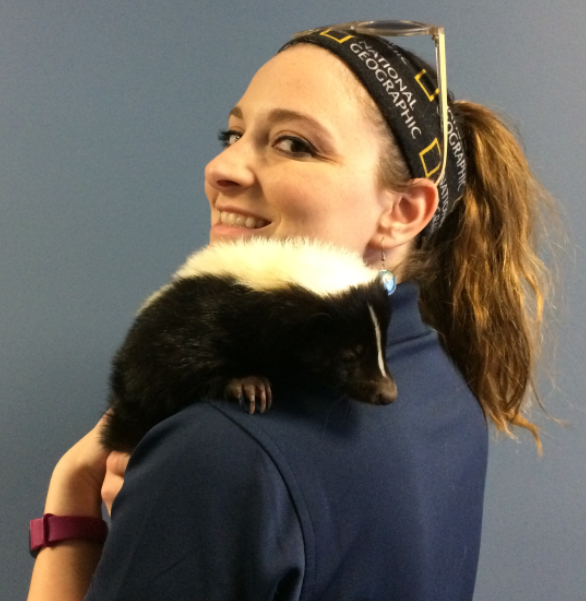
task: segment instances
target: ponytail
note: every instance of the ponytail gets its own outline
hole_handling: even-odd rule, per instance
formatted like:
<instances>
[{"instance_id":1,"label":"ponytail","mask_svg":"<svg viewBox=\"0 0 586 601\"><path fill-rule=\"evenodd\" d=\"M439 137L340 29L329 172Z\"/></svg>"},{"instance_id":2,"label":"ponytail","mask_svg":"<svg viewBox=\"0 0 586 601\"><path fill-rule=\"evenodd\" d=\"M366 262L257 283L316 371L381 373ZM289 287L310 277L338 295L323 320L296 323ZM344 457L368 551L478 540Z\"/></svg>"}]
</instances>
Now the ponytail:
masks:
<instances>
[{"instance_id":1,"label":"ponytail","mask_svg":"<svg viewBox=\"0 0 586 601\"><path fill-rule=\"evenodd\" d=\"M406 267L406 276L420 281L422 311L426 320L438 331L449 354L460 370L488 416L498 428L510 434L510 424L529 428L541 450L538 429L521 414L522 402L536 392L534 384L534 365L540 350L542 318L548 279L547 271L536 252L536 229L543 206L547 206L548 196L533 176L522 151L514 136L490 110L471 102L455 101L451 104L464 138L468 162L467 190L441 228L424 241L420 249L413 252Z\"/></svg>"}]
</instances>

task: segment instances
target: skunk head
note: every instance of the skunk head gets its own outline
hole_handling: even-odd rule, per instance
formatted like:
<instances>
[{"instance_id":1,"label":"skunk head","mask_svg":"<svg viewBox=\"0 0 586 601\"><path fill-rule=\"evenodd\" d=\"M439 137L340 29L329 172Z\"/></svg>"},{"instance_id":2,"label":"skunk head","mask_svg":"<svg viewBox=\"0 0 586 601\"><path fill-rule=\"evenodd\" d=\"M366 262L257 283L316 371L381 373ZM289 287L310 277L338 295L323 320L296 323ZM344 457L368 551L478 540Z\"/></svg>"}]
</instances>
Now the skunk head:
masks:
<instances>
[{"instance_id":1,"label":"skunk head","mask_svg":"<svg viewBox=\"0 0 586 601\"><path fill-rule=\"evenodd\" d=\"M397 388L387 367L385 356L386 338L390 317L390 310L387 293L378 281L374 282L353 287L341 293L324 298L321 311L308 319L297 344L297 359L306 372L342 394L359 401L374 404L389 404L397 398Z\"/></svg>"}]
</instances>

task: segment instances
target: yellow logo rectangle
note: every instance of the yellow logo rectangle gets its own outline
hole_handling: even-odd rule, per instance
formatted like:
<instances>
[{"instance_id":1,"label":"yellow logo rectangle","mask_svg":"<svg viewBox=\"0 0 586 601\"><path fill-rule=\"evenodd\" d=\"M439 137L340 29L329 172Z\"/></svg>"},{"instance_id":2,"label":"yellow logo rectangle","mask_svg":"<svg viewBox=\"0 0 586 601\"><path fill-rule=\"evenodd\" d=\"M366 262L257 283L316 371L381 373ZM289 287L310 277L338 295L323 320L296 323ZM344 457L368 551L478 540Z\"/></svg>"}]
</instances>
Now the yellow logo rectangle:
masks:
<instances>
[{"instance_id":1,"label":"yellow logo rectangle","mask_svg":"<svg viewBox=\"0 0 586 601\"><path fill-rule=\"evenodd\" d=\"M415 79L426 95L429 100L433 101L438 94L439 92L439 88L435 90L436 91L432 94L428 91L421 81L422 76L427 72L424 68L422 71L415 76Z\"/></svg>"},{"instance_id":2,"label":"yellow logo rectangle","mask_svg":"<svg viewBox=\"0 0 586 601\"><path fill-rule=\"evenodd\" d=\"M433 142L426 148L419 153L424 169L426 178L428 178L432 175L440 170L442 163L441 149L437 138L435 138Z\"/></svg>"},{"instance_id":3,"label":"yellow logo rectangle","mask_svg":"<svg viewBox=\"0 0 586 601\"><path fill-rule=\"evenodd\" d=\"M341 44L354 37L356 37L354 35L346 34L343 33L345 32L337 32L334 30L329 29L327 30L321 31L319 35L330 38L331 39ZM331 35L331 32L339 33L340 34L345 35L345 37L340 38L333 35Z\"/></svg>"}]
</instances>

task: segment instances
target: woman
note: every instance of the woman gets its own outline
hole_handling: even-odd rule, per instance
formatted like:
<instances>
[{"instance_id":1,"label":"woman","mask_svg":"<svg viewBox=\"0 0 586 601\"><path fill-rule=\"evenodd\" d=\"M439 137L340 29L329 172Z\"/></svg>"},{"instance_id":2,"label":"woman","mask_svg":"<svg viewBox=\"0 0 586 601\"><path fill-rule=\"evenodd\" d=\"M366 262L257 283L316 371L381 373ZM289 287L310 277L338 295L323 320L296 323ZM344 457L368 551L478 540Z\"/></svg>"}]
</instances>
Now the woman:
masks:
<instances>
[{"instance_id":1,"label":"woman","mask_svg":"<svg viewBox=\"0 0 586 601\"><path fill-rule=\"evenodd\" d=\"M540 284L542 268L531 246L540 192L514 139L490 111L470 103L453 101L443 126L448 146L444 146L434 82L418 58L382 40L334 28L302 35L261 68L230 115L228 129L220 135L226 149L206 167L206 191L211 207L210 243L253 235L280 238L299 235L325 240L360 252L368 264L393 270L401 283L390 299L393 312L387 356L400 393L396 404L379 408L338 399L325 391L281 398L267 415L251 417L226 401L199 402L154 428L136 448L124 477L125 456L107 456L98 443L100 423L56 465L44 510L51 514L100 518L100 487L109 509L115 496L112 529L102 553L100 536L67 539L38 553L29 599L81 599L89 588L88 599L348 599L453 600L472 598L478 556L487 450L487 416L503 431L517 423L537 432L518 412L530 389L542 299Z\"/></svg>"}]
</instances>

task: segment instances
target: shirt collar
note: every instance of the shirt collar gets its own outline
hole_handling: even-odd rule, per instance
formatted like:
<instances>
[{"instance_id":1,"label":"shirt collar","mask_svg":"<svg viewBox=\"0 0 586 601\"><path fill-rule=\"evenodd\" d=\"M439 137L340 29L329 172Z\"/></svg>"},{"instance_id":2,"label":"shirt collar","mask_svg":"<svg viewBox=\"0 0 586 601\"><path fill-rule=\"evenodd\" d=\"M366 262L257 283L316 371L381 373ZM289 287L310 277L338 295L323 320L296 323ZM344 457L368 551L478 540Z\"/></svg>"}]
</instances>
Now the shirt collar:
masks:
<instances>
[{"instance_id":1,"label":"shirt collar","mask_svg":"<svg viewBox=\"0 0 586 601\"><path fill-rule=\"evenodd\" d=\"M414 281L411 280L398 284L396 290L389 298L390 305L392 313L387 337L389 346L426 334L430 331L430 327L423 322L421 316L419 308L419 285Z\"/></svg>"}]
</instances>

